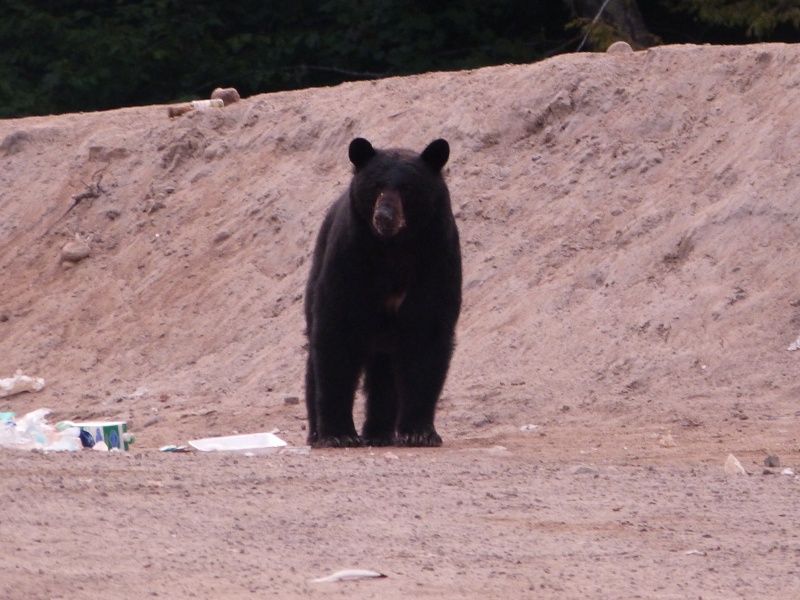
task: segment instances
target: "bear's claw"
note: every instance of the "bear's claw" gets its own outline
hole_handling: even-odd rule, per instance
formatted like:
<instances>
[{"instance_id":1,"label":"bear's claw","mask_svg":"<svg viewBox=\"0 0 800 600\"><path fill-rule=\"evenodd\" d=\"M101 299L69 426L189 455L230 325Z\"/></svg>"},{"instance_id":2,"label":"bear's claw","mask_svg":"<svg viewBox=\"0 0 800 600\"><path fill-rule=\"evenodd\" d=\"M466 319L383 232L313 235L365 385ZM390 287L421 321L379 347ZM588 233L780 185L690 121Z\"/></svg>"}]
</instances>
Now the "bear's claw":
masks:
<instances>
[{"instance_id":1,"label":"bear's claw","mask_svg":"<svg viewBox=\"0 0 800 600\"><path fill-rule=\"evenodd\" d=\"M442 439L436 431L427 431L423 432L417 432L397 435L396 444L398 446L415 447L440 447L442 444Z\"/></svg>"},{"instance_id":2,"label":"bear's claw","mask_svg":"<svg viewBox=\"0 0 800 600\"><path fill-rule=\"evenodd\" d=\"M331 436L321 437L310 444L313 448L333 448L356 447L360 447L364 445L364 441L359 435L343 435L341 436Z\"/></svg>"}]
</instances>

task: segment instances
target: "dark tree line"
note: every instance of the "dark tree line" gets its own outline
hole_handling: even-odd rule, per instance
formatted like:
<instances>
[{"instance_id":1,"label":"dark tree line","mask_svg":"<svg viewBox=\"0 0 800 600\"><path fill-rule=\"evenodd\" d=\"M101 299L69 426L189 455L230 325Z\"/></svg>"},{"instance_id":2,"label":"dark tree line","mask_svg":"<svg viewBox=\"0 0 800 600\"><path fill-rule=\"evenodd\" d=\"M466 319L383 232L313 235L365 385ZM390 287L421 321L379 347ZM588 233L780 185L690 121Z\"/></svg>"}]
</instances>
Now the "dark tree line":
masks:
<instances>
[{"instance_id":1,"label":"dark tree line","mask_svg":"<svg viewBox=\"0 0 800 600\"><path fill-rule=\"evenodd\" d=\"M654 0L637 4L634 0L578 0L547 1L523 0L442 0L436 4L420 0L166 0L4 0L0 6L0 118L105 109L206 97L214 87L235 86L243 96L265 92L335 84L345 81L441 70L454 70L506 63L529 63L560 53L604 49L612 42L624 38L637 48L674 42L745 43L759 40L796 41L800 35L800 0Z\"/></svg>"}]
</instances>

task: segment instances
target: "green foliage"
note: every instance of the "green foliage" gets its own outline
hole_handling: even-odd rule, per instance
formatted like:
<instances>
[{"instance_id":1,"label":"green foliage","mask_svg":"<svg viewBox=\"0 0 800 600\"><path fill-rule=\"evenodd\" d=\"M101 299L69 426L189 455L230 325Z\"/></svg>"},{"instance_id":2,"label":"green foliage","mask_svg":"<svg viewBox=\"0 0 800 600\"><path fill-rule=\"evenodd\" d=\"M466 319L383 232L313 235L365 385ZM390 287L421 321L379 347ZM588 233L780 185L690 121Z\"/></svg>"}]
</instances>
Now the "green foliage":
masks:
<instances>
[{"instance_id":1,"label":"green foliage","mask_svg":"<svg viewBox=\"0 0 800 600\"><path fill-rule=\"evenodd\" d=\"M728 28L741 28L745 30L748 37L762 40L770 36L780 25L789 25L795 29L800 29L800 1L796 0L680 0L674 10L694 14L700 20L710 24Z\"/></svg>"},{"instance_id":2,"label":"green foliage","mask_svg":"<svg viewBox=\"0 0 800 600\"><path fill-rule=\"evenodd\" d=\"M245 96L261 92L338 83L346 80L416 73L433 70L470 68L506 62L528 62L542 58L548 41L543 23L552 21L553 10L525 0L446 0L433 4L417 0L250 0L228 1L196 0L190 3L173 0L3 0L0 10L0 115L2 117L93 110L206 97L215 86L234 86Z\"/></svg>"}]
</instances>

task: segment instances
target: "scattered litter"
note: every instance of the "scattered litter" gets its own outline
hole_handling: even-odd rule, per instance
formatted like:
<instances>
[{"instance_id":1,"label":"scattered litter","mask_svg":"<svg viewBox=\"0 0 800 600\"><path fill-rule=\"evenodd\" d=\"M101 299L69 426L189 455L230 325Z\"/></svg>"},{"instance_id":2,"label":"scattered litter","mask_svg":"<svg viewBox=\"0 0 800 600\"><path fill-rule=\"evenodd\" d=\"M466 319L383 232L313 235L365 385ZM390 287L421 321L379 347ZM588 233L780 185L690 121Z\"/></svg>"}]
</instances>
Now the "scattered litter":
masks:
<instances>
[{"instance_id":1,"label":"scattered litter","mask_svg":"<svg viewBox=\"0 0 800 600\"><path fill-rule=\"evenodd\" d=\"M92 448L96 445L93 437L89 432L84 430L80 430L79 437L84 448Z\"/></svg>"},{"instance_id":2,"label":"scattered litter","mask_svg":"<svg viewBox=\"0 0 800 600\"><path fill-rule=\"evenodd\" d=\"M159 451L164 452L190 452L189 447L187 446L167 445L160 448Z\"/></svg>"},{"instance_id":3,"label":"scattered litter","mask_svg":"<svg viewBox=\"0 0 800 600\"><path fill-rule=\"evenodd\" d=\"M690 555L707 556L707 553L702 551L696 550L690 550L685 552L686 555Z\"/></svg>"},{"instance_id":4,"label":"scattered litter","mask_svg":"<svg viewBox=\"0 0 800 600\"><path fill-rule=\"evenodd\" d=\"M787 350L790 351L795 351L800 349L800 336L798 336L798 338L792 343L788 346Z\"/></svg>"},{"instance_id":5,"label":"scattered litter","mask_svg":"<svg viewBox=\"0 0 800 600\"><path fill-rule=\"evenodd\" d=\"M387 575L374 571L357 569L347 569L338 571L326 577L311 580L315 583L331 583L341 581L346 581L362 579L377 578L386 578Z\"/></svg>"},{"instance_id":6,"label":"scattered litter","mask_svg":"<svg viewBox=\"0 0 800 600\"><path fill-rule=\"evenodd\" d=\"M747 475L747 472L738 460L731 454L729 454L726 460L724 468L725 472L729 474L736 475L738 474Z\"/></svg>"},{"instance_id":7,"label":"scattered litter","mask_svg":"<svg viewBox=\"0 0 800 600\"><path fill-rule=\"evenodd\" d=\"M189 441L189 445L201 451L251 451L255 450L276 452L280 448L285 447L287 443L269 431L264 433L244 434L221 437L207 438Z\"/></svg>"},{"instance_id":8,"label":"scattered litter","mask_svg":"<svg viewBox=\"0 0 800 600\"><path fill-rule=\"evenodd\" d=\"M790 468L786 468L781 471L781 475L792 476L796 475L795 474L794 470Z\"/></svg>"},{"instance_id":9,"label":"scattered litter","mask_svg":"<svg viewBox=\"0 0 800 600\"><path fill-rule=\"evenodd\" d=\"M508 455L508 449L501 445L495 445L487 450L489 454L496 455Z\"/></svg>"},{"instance_id":10,"label":"scattered litter","mask_svg":"<svg viewBox=\"0 0 800 600\"><path fill-rule=\"evenodd\" d=\"M534 424L527 424L520 427L520 430L524 432L529 431L531 431L535 430L539 428L539 426Z\"/></svg>"},{"instance_id":11,"label":"scattered litter","mask_svg":"<svg viewBox=\"0 0 800 600\"><path fill-rule=\"evenodd\" d=\"M8 413L4 413L5 418L0 423L0 446L29 450L58 451L76 451L83 448L78 427L69 427L59 430L46 423L46 415L50 413L49 409L43 408L30 412L17 421L14 421L13 412L9 418Z\"/></svg>"},{"instance_id":12,"label":"scattered litter","mask_svg":"<svg viewBox=\"0 0 800 600\"><path fill-rule=\"evenodd\" d=\"M168 116L172 118L180 116L192 111L198 110L219 109L231 104L239 101L240 97L238 91L234 88L218 88L213 91L210 99L206 100L199 100L173 105L168 107Z\"/></svg>"},{"instance_id":13,"label":"scattered litter","mask_svg":"<svg viewBox=\"0 0 800 600\"><path fill-rule=\"evenodd\" d=\"M399 456L397 454L388 451L383 454L383 458L387 460L399 460Z\"/></svg>"},{"instance_id":14,"label":"scattered litter","mask_svg":"<svg viewBox=\"0 0 800 600\"><path fill-rule=\"evenodd\" d=\"M778 468L781 466L779 457L775 455L770 455L765 458L764 463L766 467L773 468Z\"/></svg>"},{"instance_id":15,"label":"scattered litter","mask_svg":"<svg viewBox=\"0 0 800 600\"><path fill-rule=\"evenodd\" d=\"M0 397L4 397L23 392L37 392L42 390L45 385L45 379L30 377L22 374L21 370L17 370L14 376L10 378L0 379Z\"/></svg>"},{"instance_id":16,"label":"scattered litter","mask_svg":"<svg viewBox=\"0 0 800 600\"><path fill-rule=\"evenodd\" d=\"M135 440L134 435L127 432L127 422L123 421L109 422L100 421L90 422L73 422L65 421L57 424L56 428L60 430L75 426L82 432L81 437L84 446L98 450L107 450L128 451L130 446ZM100 448L96 446L101 443Z\"/></svg>"}]
</instances>

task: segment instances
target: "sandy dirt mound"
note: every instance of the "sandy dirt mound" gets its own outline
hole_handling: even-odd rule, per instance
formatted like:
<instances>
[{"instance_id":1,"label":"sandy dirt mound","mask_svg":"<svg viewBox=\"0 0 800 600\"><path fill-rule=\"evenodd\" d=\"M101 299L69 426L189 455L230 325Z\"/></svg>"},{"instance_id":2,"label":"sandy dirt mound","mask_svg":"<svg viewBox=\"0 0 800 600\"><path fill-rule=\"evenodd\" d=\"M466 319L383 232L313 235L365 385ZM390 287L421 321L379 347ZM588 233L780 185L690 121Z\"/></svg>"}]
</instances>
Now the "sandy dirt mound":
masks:
<instances>
[{"instance_id":1,"label":"sandy dirt mound","mask_svg":"<svg viewBox=\"0 0 800 600\"><path fill-rule=\"evenodd\" d=\"M289 598L321 594L355 597L616 597L797 598L800 521L789 499L800 491L796 476L762 476L764 456L775 454L791 469L800 463L798 353L787 350L800 334L800 210L800 48L784 44L744 47L670 46L634 53L562 55L542 63L417 76L252 97L220 110L196 111L171 120L164 105L0 122L0 378L21 372L46 379L45 390L0 399L0 412L52 408L51 420L126 420L137 441L129 456L0 454L4 508L0 534L13 553L0 553L5 598L70 597L101 587L129 597L239 597L279 590ZM452 159L445 169L461 234L464 259L464 302L457 348L436 422L446 447L433 451L314 451L309 455L242 458L162 455L156 449L198 437L277 429L291 445L305 443L303 293L313 241L325 210L350 179L346 144L359 135L377 145L421 149L435 137L449 139ZM324 587L307 581L346 567L377 568L390 578ZM721 470L728 452L734 452L753 476L733 480ZM90 256L76 263L62 262L62 248L73 241L88 246ZM108 539L92 543L108 527L122 528L123 548Z\"/></svg>"}]
</instances>

